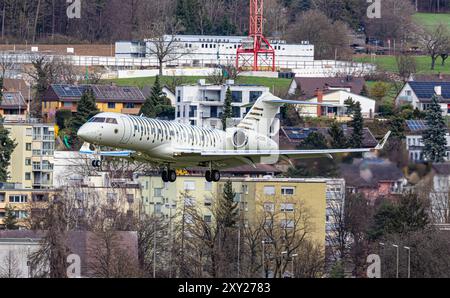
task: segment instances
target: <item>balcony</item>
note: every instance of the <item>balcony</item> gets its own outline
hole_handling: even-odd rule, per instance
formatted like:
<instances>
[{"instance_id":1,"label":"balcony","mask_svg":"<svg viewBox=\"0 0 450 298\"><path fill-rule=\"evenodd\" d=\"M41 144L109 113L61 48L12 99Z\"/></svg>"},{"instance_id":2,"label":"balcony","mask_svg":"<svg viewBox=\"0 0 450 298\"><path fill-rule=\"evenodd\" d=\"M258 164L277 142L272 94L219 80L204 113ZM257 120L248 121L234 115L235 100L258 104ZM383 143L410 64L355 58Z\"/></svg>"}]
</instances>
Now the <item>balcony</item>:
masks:
<instances>
[{"instance_id":1,"label":"balcony","mask_svg":"<svg viewBox=\"0 0 450 298\"><path fill-rule=\"evenodd\" d=\"M54 165L52 164L34 164L33 167L33 171L53 171L54 167Z\"/></svg>"},{"instance_id":2,"label":"balcony","mask_svg":"<svg viewBox=\"0 0 450 298\"><path fill-rule=\"evenodd\" d=\"M121 112L123 114L134 115L138 115L140 111L140 108L123 108Z\"/></svg>"},{"instance_id":3,"label":"balcony","mask_svg":"<svg viewBox=\"0 0 450 298\"><path fill-rule=\"evenodd\" d=\"M33 157L42 157L49 156L49 157L54 155L54 150L46 149L44 150L33 150L32 153Z\"/></svg>"}]
</instances>

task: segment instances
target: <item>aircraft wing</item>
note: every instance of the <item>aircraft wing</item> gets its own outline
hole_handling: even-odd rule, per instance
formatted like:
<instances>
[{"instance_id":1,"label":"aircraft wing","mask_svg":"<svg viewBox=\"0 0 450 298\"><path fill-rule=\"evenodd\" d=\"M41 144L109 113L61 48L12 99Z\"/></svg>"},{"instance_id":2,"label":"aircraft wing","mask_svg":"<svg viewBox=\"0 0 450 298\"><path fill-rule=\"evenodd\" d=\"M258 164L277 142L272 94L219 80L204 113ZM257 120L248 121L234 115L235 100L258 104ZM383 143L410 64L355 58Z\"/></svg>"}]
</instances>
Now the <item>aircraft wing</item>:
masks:
<instances>
[{"instance_id":1,"label":"aircraft wing","mask_svg":"<svg viewBox=\"0 0 450 298\"><path fill-rule=\"evenodd\" d=\"M276 156L280 156L291 159L301 159L325 157L332 158L333 155L356 153L364 153L382 150L387 142L391 134L389 131L379 144L374 148L346 149L336 149L314 150L209 150L187 149L181 149L176 152L177 155L197 155L215 157L255 157Z\"/></svg>"}]
</instances>

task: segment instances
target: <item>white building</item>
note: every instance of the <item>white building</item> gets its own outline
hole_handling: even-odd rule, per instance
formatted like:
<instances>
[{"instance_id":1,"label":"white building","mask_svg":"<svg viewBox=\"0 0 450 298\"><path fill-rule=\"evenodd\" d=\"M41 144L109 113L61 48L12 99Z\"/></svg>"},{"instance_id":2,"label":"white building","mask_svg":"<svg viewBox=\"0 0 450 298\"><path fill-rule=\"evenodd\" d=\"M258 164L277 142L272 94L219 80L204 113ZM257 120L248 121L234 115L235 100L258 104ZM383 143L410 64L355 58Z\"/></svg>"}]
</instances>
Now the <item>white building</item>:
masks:
<instances>
[{"instance_id":1,"label":"white building","mask_svg":"<svg viewBox=\"0 0 450 298\"><path fill-rule=\"evenodd\" d=\"M206 84L205 80L199 80L198 84L181 86L177 87L176 92L176 120L180 123L195 125L203 127L216 128L222 128L221 117L228 87L229 87L232 93L233 100L232 105L234 120L240 120L244 118L249 109L243 106L256 101L263 93L270 91L269 87L248 85L235 85L233 81L228 81L223 85L214 85Z\"/></svg>"},{"instance_id":2,"label":"white building","mask_svg":"<svg viewBox=\"0 0 450 298\"><path fill-rule=\"evenodd\" d=\"M237 50L242 43L249 38L246 36L218 36L196 35L166 35L162 38L168 43L175 39L174 48L176 48L173 54L174 61L170 62L171 66L182 66L187 65L191 66L224 65L235 65ZM270 40L271 43L276 53L276 66L283 68L301 68L306 63L310 63L314 62L314 57L315 47L307 42L300 44L288 44L282 40ZM153 56L155 44L149 38L145 42L146 46L142 48L142 43L134 41L122 41L116 43L116 57L124 58L139 57L143 54L148 58Z\"/></svg>"},{"instance_id":3,"label":"white building","mask_svg":"<svg viewBox=\"0 0 450 298\"><path fill-rule=\"evenodd\" d=\"M413 162L425 162L425 157L423 151L425 146L423 142L423 133L425 129L426 131L427 126L425 121L421 120L407 120L406 122L408 129L408 133L406 137L406 147L409 156L409 160ZM446 135L447 143L447 148L445 156L447 161L450 161L450 135L447 131Z\"/></svg>"},{"instance_id":4,"label":"white building","mask_svg":"<svg viewBox=\"0 0 450 298\"><path fill-rule=\"evenodd\" d=\"M352 93L347 90L337 90L329 93L324 94L322 93L315 97L306 101L315 102L322 102L325 104L333 105L331 106L324 106L320 109L314 106L300 105L298 108L301 116L306 117L312 117L325 116L333 118L338 117L342 117L346 116L347 110L345 103L349 98L352 98L354 102L359 102L361 106L362 114L364 118L373 118L375 110L376 101L367 97L360 95ZM321 115L318 113L321 112Z\"/></svg>"},{"instance_id":5,"label":"white building","mask_svg":"<svg viewBox=\"0 0 450 298\"><path fill-rule=\"evenodd\" d=\"M411 81L407 82L399 94L396 99L396 105L400 106L404 104L410 104L414 109L418 109L421 111L427 110L431 103L431 100L434 95L438 96L442 111L444 116L449 115L450 113L450 82L429 82Z\"/></svg>"}]
</instances>

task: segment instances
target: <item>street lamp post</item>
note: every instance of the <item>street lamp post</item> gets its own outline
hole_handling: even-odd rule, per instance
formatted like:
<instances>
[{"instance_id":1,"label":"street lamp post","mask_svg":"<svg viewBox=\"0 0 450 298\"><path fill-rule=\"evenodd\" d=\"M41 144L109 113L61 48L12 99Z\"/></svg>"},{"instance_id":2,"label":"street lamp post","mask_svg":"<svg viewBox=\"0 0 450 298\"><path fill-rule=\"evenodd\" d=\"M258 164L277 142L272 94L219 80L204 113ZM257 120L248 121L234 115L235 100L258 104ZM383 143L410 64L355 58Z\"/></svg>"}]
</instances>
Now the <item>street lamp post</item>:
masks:
<instances>
[{"instance_id":1,"label":"street lamp post","mask_svg":"<svg viewBox=\"0 0 450 298\"><path fill-rule=\"evenodd\" d=\"M385 243L380 242L379 244L382 248L382 258L381 265L382 269L381 267L382 270L380 271L382 271L381 276L383 275L385 267L384 269L383 266L383 262L385 265Z\"/></svg>"},{"instance_id":2,"label":"street lamp post","mask_svg":"<svg viewBox=\"0 0 450 298\"><path fill-rule=\"evenodd\" d=\"M296 277L295 270L295 258L298 257L298 254L293 254L292 257L292 277L294 278Z\"/></svg>"},{"instance_id":3,"label":"street lamp post","mask_svg":"<svg viewBox=\"0 0 450 298\"><path fill-rule=\"evenodd\" d=\"M263 239L262 244L262 266L263 274L263 278L266 278L265 263L265 242Z\"/></svg>"},{"instance_id":4,"label":"street lamp post","mask_svg":"<svg viewBox=\"0 0 450 298\"><path fill-rule=\"evenodd\" d=\"M411 278L411 249L410 247L406 247L405 245L404 250L405 248L408 252L408 278Z\"/></svg>"},{"instance_id":5,"label":"street lamp post","mask_svg":"<svg viewBox=\"0 0 450 298\"><path fill-rule=\"evenodd\" d=\"M399 278L399 246L394 244L393 243L393 247L397 249L397 255L396 270L396 278Z\"/></svg>"}]
</instances>

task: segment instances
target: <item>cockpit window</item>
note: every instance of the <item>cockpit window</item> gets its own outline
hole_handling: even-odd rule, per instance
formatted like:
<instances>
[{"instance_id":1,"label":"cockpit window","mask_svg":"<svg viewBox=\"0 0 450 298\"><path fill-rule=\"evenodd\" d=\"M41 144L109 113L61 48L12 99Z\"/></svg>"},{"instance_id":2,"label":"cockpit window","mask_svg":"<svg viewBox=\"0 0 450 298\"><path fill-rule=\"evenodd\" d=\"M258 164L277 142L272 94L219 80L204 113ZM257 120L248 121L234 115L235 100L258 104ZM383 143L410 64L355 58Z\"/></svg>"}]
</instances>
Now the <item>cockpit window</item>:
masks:
<instances>
[{"instance_id":1,"label":"cockpit window","mask_svg":"<svg viewBox=\"0 0 450 298\"><path fill-rule=\"evenodd\" d=\"M96 117L92 118L90 122L95 123L103 123L107 120L105 119L107 118Z\"/></svg>"},{"instance_id":2,"label":"cockpit window","mask_svg":"<svg viewBox=\"0 0 450 298\"><path fill-rule=\"evenodd\" d=\"M107 118L106 121L106 123L113 124L118 124L117 120L114 118Z\"/></svg>"}]
</instances>

